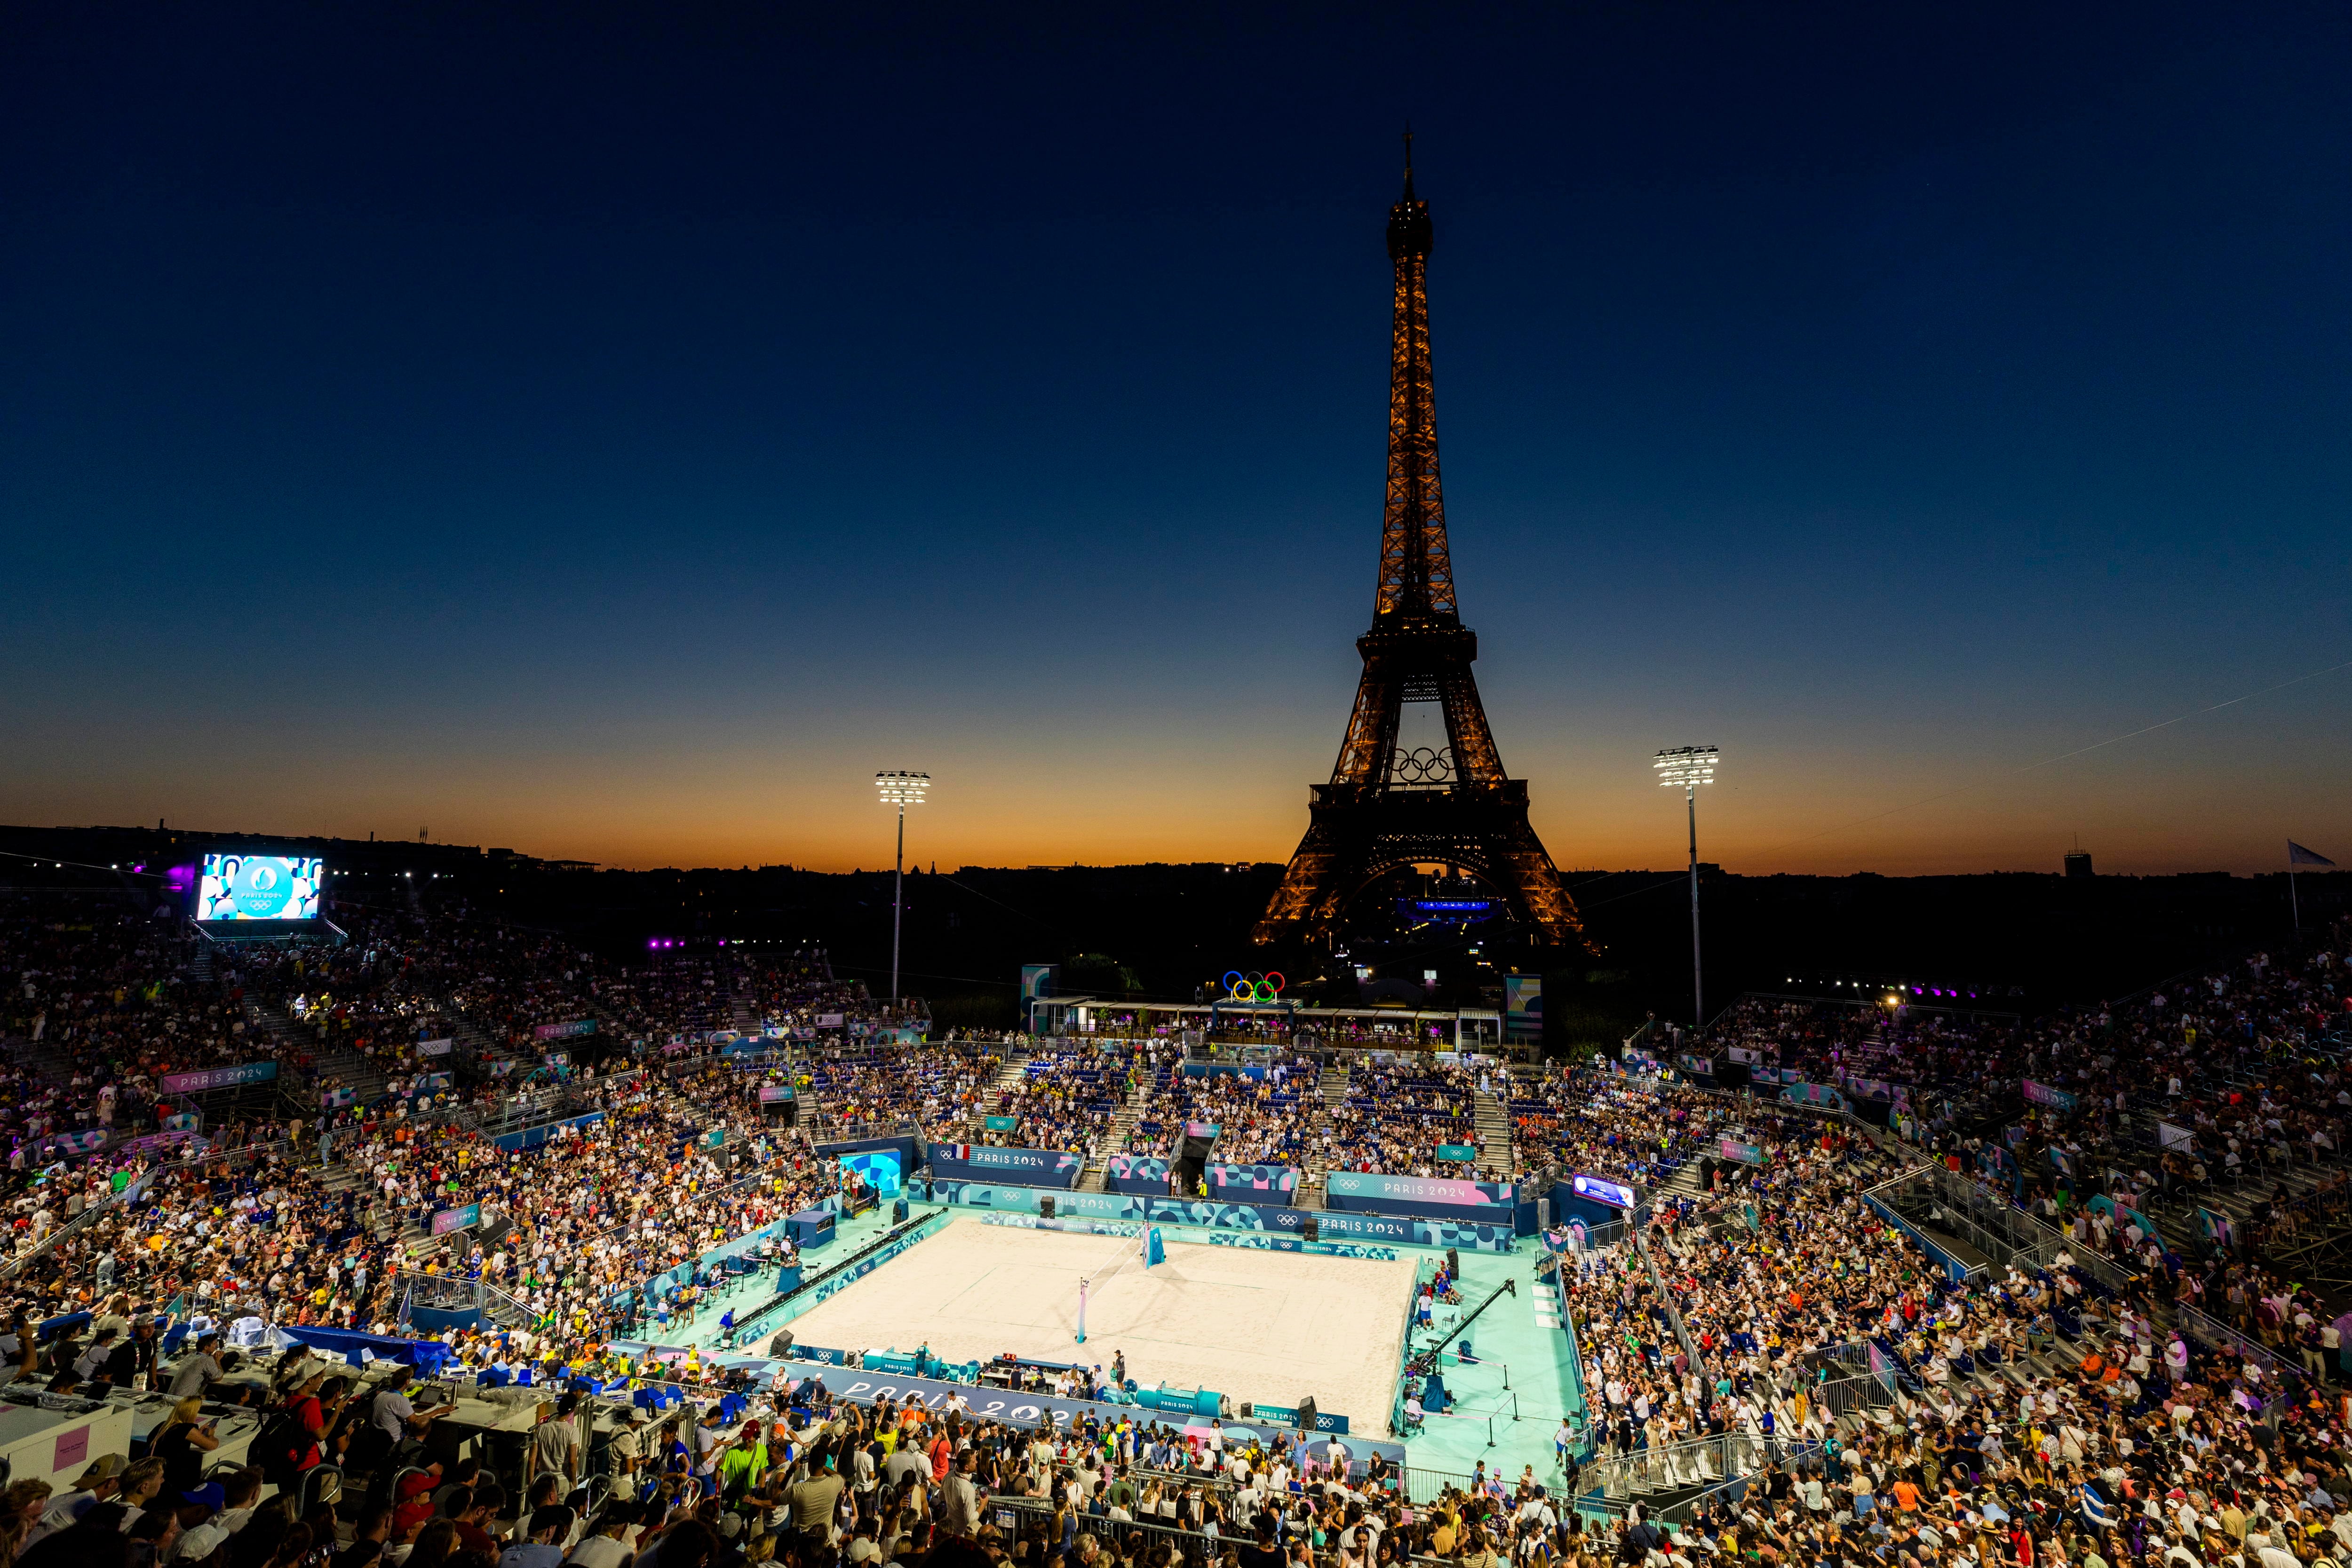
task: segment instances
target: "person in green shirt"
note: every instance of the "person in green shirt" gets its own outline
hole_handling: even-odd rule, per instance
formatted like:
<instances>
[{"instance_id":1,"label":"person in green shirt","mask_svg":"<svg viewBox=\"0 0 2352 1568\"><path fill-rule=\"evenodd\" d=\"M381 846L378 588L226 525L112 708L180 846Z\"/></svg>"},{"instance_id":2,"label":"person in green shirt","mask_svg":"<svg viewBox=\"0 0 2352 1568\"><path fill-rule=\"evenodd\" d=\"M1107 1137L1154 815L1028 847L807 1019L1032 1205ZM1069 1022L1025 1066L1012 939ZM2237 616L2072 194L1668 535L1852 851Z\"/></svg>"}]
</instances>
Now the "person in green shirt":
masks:
<instances>
[{"instance_id":1,"label":"person in green shirt","mask_svg":"<svg viewBox=\"0 0 2352 1568\"><path fill-rule=\"evenodd\" d=\"M733 1443L720 1456L718 1472L721 1495L730 1501L740 1500L763 1480L769 1466L769 1453L758 1423L747 1423Z\"/></svg>"}]
</instances>

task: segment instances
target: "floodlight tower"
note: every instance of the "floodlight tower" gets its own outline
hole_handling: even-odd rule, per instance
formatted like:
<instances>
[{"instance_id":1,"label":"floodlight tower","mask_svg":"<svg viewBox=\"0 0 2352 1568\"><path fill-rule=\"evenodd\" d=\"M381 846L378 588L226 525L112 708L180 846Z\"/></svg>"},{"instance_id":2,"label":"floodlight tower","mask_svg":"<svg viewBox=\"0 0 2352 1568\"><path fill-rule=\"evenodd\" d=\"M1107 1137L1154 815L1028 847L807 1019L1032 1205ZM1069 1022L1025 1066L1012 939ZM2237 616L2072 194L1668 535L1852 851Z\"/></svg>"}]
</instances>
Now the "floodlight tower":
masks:
<instances>
[{"instance_id":1,"label":"floodlight tower","mask_svg":"<svg viewBox=\"0 0 2352 1568\"><path fill-rule=\"evenodd\" d=\"M1683 746L1655 752L1653 765L1662 787L1685 787L1689 825L1689 873L1690 880L1695 1028L1703 1027L1705 1020L1702 977L1698 875L1697 871L1695 799L1696 787L1713 783L1718 753L1717 746Z\"/></svg>"},{"instance_id":2,"label":"floodlight tower","mask_svg":"<svg viewBox=\"0 0 2352 1568\"><path fill-rule=\"evenodd\" d=\"M903 901L903 864L906 807L924 803L930 782L929 773L900 770L877 773L874 778L881 804L897 807L898 826L894 888L891 995L894 1005L899 1001L900 932Z\"/></svg>"}]
</instances>

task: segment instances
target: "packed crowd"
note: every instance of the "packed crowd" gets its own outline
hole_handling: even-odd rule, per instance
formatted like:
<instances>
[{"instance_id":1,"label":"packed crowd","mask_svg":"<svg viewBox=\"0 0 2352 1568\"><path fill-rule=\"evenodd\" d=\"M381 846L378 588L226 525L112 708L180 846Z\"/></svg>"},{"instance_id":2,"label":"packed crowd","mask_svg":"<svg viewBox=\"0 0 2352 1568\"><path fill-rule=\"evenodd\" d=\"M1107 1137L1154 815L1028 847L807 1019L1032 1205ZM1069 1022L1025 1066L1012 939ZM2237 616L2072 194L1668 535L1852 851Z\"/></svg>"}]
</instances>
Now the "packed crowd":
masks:
<instances>
[{"instance_id":1,"label":"packed crowd","mask_svg":"<svg viewBox=\"0 0 2352 1568\"><path fill-rule=\"evenodd\" d=\"M812 946L783 955L746 949L743 962L749 966L743 983L751 1006L763 1026L806 1031L910 1029L922 1038L931 1027L928 1006L921 999L909 997L895 1003L872 997L863 982L836 979L826 950Z\"/></svg>"},{"instance_id":2,"label":"packed crowd","mask_svg":"<svg viewBox=\"0 0 2352 1568\"><path fill-rule=\"evenodd\" d=\"M1331 1110L1320 1135L1324 1168L1431 1176L1442 1173L1437 1163L1440 1145L1480 1149L1475 1110L1476 1078L1469 1068L1457 1064L1399 1065L1360 1065L1350 1069L1343 1103Z\"/></svg>"},{"instance_id":3,"label":"packed crowd","mask_svg":"<svg viewBox=\"0 0 2352 1568\"><path fill-rule=\"evenodd\" d=\"M1139 1063L1131 1055L1086 1042L1041 1051L1022 1063L1020 1077L1013 1083L983 1093L954 1141L1077 1152L1107 1151L1114 1125L1138 1083ZM1007 1129L1003 1122L1009 1118L1016 1124Z\"/></svg>"},{"instance_id":4,"label":"packed crowd","mask_svg":"<svg viewBox=\"0 0 2352 1568\"><path fill-rule=\"evenodd\" d=\"M155 1129L163 1117L184 1109L162 1085L166 1076L278 1057L270 1037L248 1026L238 980L201 961L196 939L176 929L112 912L61 921L43 919L28 906L16 906L0 914L0 1032L26 1043L26 1054L0 1067L0 1129L16 1169L45 1163L47 1142L57 1134L98 1128L121 1133ZM35 1072L28 1058L39 1058L43 1071Z\"/></svg>"},{"instance_id":5,"label":"packed crowd","mask_svg":"<svg viewBox=\"0 0 2352 1568\"><path fill-rule=\"evenodd\" d=\"M590 1117L527 1149L503 1150L454 1122L368 1117L344 1135L254 1144L208 1159L142 1171L119 1196L98 1166L61 1174L24 1233L28 1247L90 1207L94 1220L56 1241L12 1280L16 1310L45 1317L88 1310L114 1296L156 1303L172 1300L213 1317L396 1332L401 1271L478 1279L506 1293L567 1343L589 1344L653 1309L641 1285L717 1246L817 1201L837 1188L836 1168L751 1125L740 1110L715 1110L728 1081L673 1083L630 1072L584 1087ZM432 1216L480 1204L480 1214L446 1244L428 1245Z\"/></svg>"},{"instance_id":6,"label":"packed crowd","mask_svg":"<svg viewBox=\"0 0 2352 1568\"><path fill-rule=\"evenodd\" d=\"M1853 1076L1941 1085L1961 1080L1987 1047L1998 1049L2018 1026L2013 1016L1994 1013L1969 1014L1896 1000L1835 1001L1750 995L1741 997L1709 1025L1707 1044L1717 1051L1737 1047L1753 1054L1756 1066L1797 1070L1809 1081L1836 1083Z\"/></svg>"},{"instance_id":7,"label":"packed crowd","mask_svg":"<svg viewBox=\"0 0 2352 1568\"><path fill-rule=\"evenodd\" d=\"M2341 1556L2352 1535L2344 1414L2322 1385L2338 1377L2339 1331L2314 1294L2266 1270L2242 1249L2183 1257L2113 1209L2083 1206L2068 1190L2045 1197L2042 1214L2064 1229L2050 1267L1976 1271L1962 1285L1861 1194L1890 1171L1889 1160L1830 1120L1631 1081L1617 1089L1608 1121L1634 1121L1638 1096L1654 1100L1650 1126L1669 1126L1701 1173L1695 1195L1660 1198L1646 1249L1619 1231L1609 1245L1564 1252L1561 1280L1594 1409L1591 1437L1602 1458L1702 1492L1675 1528L1617 1526L1600 1549L1670 1561L2069 1564L2297 1563ZM1703 1153L1721 1135L1761 1154L1761 1165ZM2185 1315L2191 1307L2237 1327L2237 1340ZM1529 1119L1549 1138L1563 1096ZM2104 1244L2116 1261L2090 1267L2089 1249Z\"/></svg>"},{"instance_id":8,"label":"packed crowd","mask_svg":"<svg viewBox=\"0 0 2352 1568\"><path fill-rule=\"evenodd\" d=\"M2249 1200L2231 1205L2268 1240L2329 1222L2352 1204L2338 1173L2352 1116L2352 1087L2340 1062L2352 1039L2352 989L2344 955L2352 930L2343 921L2298 952L2253 952L2227 965L2166 984L2121 1004L2068 1008L2032 1020L1937 1012L1907 1004L1805 1002L1778 997L1744 997L1714 1025L1711 1049L1738 1047L1755 1067L1893 1100L1891 1123L1907 1137L2007 1184L2015 1197L2056 1208L2101 1194L2186 1226L2213 1226L2198 1210L2218 1192Z\"/></svg>"},{"instance_id":9,"label":"packed crowd","mask_svg":"<svg viewBox=\"0 0 2352 1568\"><path fill-rule=\"evenodd\" d=\"M1322 1134L1327 1110L1319 1088L1321 1067L1313 1058L1278 1054L1259 1064L1188 1073L1176 1052L1167 1048L1154 1058L1149 1088L1128 1141L1129 1152L1168 1157L1177 1154L1188 1122L1217 1127L1213 1154L1220 1162L1305 1167L1325 1156Z\"/></svg>"},{"instance_id":10,"label":"packed crowd","mask_svg":"<svg viewBox=\"0 0 2352 1568\"><path fill-rule=\"evenodd\" d=\"M1888 1549L1925 1563L1983 1559L1986 1549L2022 1563L2198 1562L2259 1557L2266 1545L2303 1563L2347 1499L2326 1491L2316 1461L2341 1485L2340 1415L2311 1387L2281 1388L2280 1363L2265 1356L2219 1352L2157 1319L2180 1282L2109 1286L2062 1251L2048 1269L2002 1271L1957 1285L1902 1233L1856 1199L1862 1173L1809 1149L1692 1206L1658 1258L1700 1356L1696 1384L1731 1403L1728 1423L1797 1458L1741 1502L1701 1509L1694 1538L1705 1550L1739 1552L1770 1541L1789 1554L1838 1562ZM1879 1386L1872 1361L1902 1394L1896 1405L1844 1443L1831 1443L1832 1387ZM2276 1310L2317 1337L2315 1303L2235 1264L2217 1266L2212 1279L2252 1292L2273 1289Z\"/></svg>"},{"instance_id":11,"label":"packed crowd","mask_svg":"<svg viewBox=\"0 0 2352 1568\"><path fill-rule=\"evenodd\" d=\"M2138 1215L2340 1162L2352 1092L2336 1061L2347 994L2341 930L2303 957L2258 955L2140 999L2025 1023L1755 1001L1731 1018L1761 1059L1850 1079L1915 1067L1906 1132L2028 1206L2065 1240L2048 1268L1992 1269L1958 1283L1864 1194L1894 1163L1833 1120L1589 1069L1521 1081L1508 1101L1520 1159L1612 1176L1654 1194L1648 1236L1571 1251L1559 1267L1603 1453L1700 1484L1723 1479L1731 1441L1758 1480L1702 1496L1680 1531L1589 1530L1530 1489L1486 1478L1433 1508L1406 1508L1381 1475L1316 1476L1298 1453L1223 1452L1211 1436L1085 1427L1043 1439L950 1416L834 1405L814 1390L745 1434L658 1433L617 1525L656 1544L689 1525L809 1564L886 1560L996 1532L1013 1559L1128 1557L1120 1528L1168 1518L1258 1554L1360 1568L1412 1553L1536 1562L1637 1552L1781 1563L2305 1563L2352 1538L2343 1409L2319 1396L2341 1343L2327 1309L2264 1260L2316 1201L2346 1202L2341 1170L2203 1247L2144 1227ZM167 1300L200 1320L394 1329L403 1286L416 1273L481 1281L530 1311L533 1353L590 1365L647 1309L643 1282L827 1194L839 1175L761 1120L756 1091L774 1073L694 1054L574 1083L569 1123L529 1149L499 1149L460 1117L421 1111L405 1093L278 1123L216 1127L207 1158L169 1165L160 1147L78 1162L44 1155L58 1129L167 1114L163 1073L250 1058L249 1001L285 1006L336 1040L402 1040L452 1016L512 1037L578 1006L632 1029L704 1016L734 984L715 959L612 965L539 936L491 927L432 930L408 916L371 918L348 947L206 956L144 922L0 928L0 1020L63 1065L1 1085L20 1270L7 1285L20 1348L34 1320L88 1310L89 1336L19 1370L65 1379L158 1354L144 1318ZM1010 1115L1032 1146L1087 1148L1145 1085L1137 1143L1163 1153L1187 1121L1216 1123L1219 1159L1434 1173L1439 1145L1475 1144L1474 1074L1458 1067L1362 1068L1328 1108L1311 1059L1189 1076L1166 1054L1053 1049L998 1094L993 1047L941 1046L821 1055L801 1066L801 1091L848 1119L919 1118L936 1131ZM2047 1087L2009 1132L1947 1088L2023 1079ZM666 1482L709 1475L717 1510L671 1509ZM418 1241L432 1215L478 1206L478 1223L443 1245ZM1021 1526L975 1524L982 1488L1020 1501ZM2243 1342L2218 1340L2190 1310L2235 1326Z\"/></svg>"},{"instance_id":12,"label":"packed crowd","mask_svg":"<svg viewBox=\"0 0 2352 1568\"><path fill-rule=\"evenodd\" d=\"M1508 1104L1517 1168L1532 1172L1553 1165L1643 1188L1664 1186L1683 1164L1698 1154L1709 1123L1704 1112L1708 1099L1685 1090L1641 1089L1612 1073L1563 1065L1514 1081Z\"/></svg>"},{"instance_id":13,"label":"packed crowd","mask_svg":"<svg viewBox=\"0 0 2352 1568\"><path fill-rule=\"evenodd\" d=\"M949 1138L948 1129L965 1127L984 1111L990 1087L1002 1064L992 1048L958 1043L824 1051L810 1058L803 1065L800 1092L824 1113L832 1131L866 1128L886 1131L912 1121L931 1138ZM949 1141L987 1142L986 1137Z\"/></svg>"},{"instance_id":14,"label":"packed crowd","mask_svg":"<svg viewBox=\"0 0 2352 1568\"><path fill-rule=\"evenodd\" d=\"M624 1039L663 1039L729 1026L735 970L724 954L660 952L624 960L590 952L561 935L524 929L476 912L461 902L427 912L365 909L338 901L332 914L350 938L341 945L231 949L253 994L315 1025L325 1044L397 1062L407 1042L463 1024L494 1049L534 1050L541 1030L593 1020L598 1033Z\"/></svg>"}]
</instances>

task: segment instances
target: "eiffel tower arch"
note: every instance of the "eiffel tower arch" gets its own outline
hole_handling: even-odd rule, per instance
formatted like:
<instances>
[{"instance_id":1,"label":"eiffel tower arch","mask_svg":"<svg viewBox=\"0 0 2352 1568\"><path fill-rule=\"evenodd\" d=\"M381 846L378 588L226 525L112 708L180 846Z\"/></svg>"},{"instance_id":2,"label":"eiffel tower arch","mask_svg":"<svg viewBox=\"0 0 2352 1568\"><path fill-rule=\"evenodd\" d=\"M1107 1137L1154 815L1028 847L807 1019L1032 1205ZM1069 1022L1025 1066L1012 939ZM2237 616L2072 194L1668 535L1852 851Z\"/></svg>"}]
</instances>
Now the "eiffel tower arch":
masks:
<instances>
[{"instance_id":1,"label":"eiffel tower arch","mask_svg":"<svg viewBox=\"0 0 2352 1568\"><path fill-rule=\"evenodd\" d=\"M1330 782L1312 787L1309 826L1253 935L1257 942L1335 939L1349 903L1375 882L1402 867L1437 862L1469 872L1495 891L1539 942L1580 944L1581 924L1551 859L1529 823L1527 783L1507 775L1472 674L1477 636L1461 622L1450 563L1438 463L1425 280L1433 232L1427 204L1414 195L1408 136L1403 193L1390 213L1386 237L1394 272L1391 396L1385 507L1372 626L1357 645L1364 669ZM1445 731L1443 748L1402 744L1404 709L1411 704L1436 705Z\"/></svg>"}]
</instances>

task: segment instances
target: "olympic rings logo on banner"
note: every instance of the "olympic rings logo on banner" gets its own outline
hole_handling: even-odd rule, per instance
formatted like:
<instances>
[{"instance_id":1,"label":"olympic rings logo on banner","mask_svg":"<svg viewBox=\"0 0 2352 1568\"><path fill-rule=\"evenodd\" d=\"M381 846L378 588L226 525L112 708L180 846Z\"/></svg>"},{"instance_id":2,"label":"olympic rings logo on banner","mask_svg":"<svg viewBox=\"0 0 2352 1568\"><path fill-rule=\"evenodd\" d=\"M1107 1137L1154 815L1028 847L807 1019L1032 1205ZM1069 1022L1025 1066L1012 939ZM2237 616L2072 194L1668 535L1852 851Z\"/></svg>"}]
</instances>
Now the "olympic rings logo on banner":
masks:
<instances>
[{"instance_id":1,"label":"olympic rings logo on banner","mask_svg":"<svg viewBox=\"0 0 2352 1568\"><path fill-rule=\"evenodd\" d=\"M1279 972L1244 972L1233 971L1222 977L1232 1001L1270 1003L1276 1001L1287 983Z\"/></svg>"}]
</instances>

